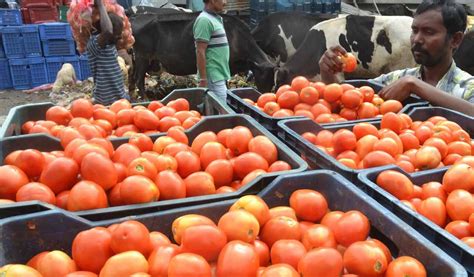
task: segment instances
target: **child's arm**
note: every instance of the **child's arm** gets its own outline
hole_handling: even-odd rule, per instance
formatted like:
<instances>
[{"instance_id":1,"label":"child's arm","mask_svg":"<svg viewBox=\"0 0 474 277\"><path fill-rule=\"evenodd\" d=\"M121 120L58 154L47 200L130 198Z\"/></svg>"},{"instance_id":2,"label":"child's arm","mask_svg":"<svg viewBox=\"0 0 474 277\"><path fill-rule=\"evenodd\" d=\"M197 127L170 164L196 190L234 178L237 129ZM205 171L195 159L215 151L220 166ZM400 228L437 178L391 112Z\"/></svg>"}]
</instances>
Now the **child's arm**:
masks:
<instances>
[{"instance_id":1,"label":"child's arm","mask_svg":"<svg viewBox=\"0 0 474 277\"><path fill-rule=\"evenodd\" d=\"M102 0L95 0L95 4L99 11L100 19L100 25L101 31L97 39L100 47L103 48L112 40L113 36L113 27L111 21L103 4Z\"/></svg>"}]
</instances>

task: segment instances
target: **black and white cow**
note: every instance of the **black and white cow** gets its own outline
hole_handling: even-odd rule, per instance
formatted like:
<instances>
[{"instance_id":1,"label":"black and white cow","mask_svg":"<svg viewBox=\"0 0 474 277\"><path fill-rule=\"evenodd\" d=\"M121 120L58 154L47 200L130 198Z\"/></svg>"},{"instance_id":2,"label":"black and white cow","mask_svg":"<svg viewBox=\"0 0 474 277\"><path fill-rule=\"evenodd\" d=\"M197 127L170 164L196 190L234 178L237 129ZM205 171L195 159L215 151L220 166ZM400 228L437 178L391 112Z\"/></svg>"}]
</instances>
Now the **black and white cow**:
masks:
<instances>
[{"instance_id":1,"label":"black and white cow","mask_svg":"<svg viewBox=\"0 0 474 277\"><path fill-rule=\"evenodd\" d=\"M251 32L253 37L262 50L275 60L277 64L284 63L294 54L303 41L308 31L315 25L325 20L333 18L335 16L322 14L324 15L309 14L305 12L295 11L288 12L278 12L270 14L263 19L259 23Z\"/></svg>"},{"instance_id":2,"label":"black and white cow","mask_svg":"<svg viewBox=\"0 0 474 277\"><path fill-rule=\"evenodd\" d=\"M339 44L358 58L358 66L355 72L347 76L355 78L371 78L396 69L411 67L416 65L410 51L410 44L409 40L412 18L403 16L359 16L349 15L322 22L312 27L295 54L280 68L275 71L275 82L277 86L290 82L296 76L300 75L317 80L319 76L319 60L327 48Z\"/></svg>"},{"instance_id":3,"label":"black and white cow","mask_svg":"<svg viewBox=\"0 0 474 277\"><path fill-rule=\"evenodd\" d=\"M141 95L144 96L144 80L146 72L150 70L156 71L160 69L172 74L183 76L197 73L195 47L192 30L193 24L199 13L188 13L164 11L157 14L147 14L135 15L131 20L133 34L136 40L134 45L135 61L133 76ZM260 49L251 35L248 26L237 18L229 15L222 15L230 48L230 69L233 74L250 70L254 73L257 87L262 91L269 91L272 87L275 66L264 52Z\"/></svg>"},{"instance_id":4,"label":"black and white cow","mask_svg":"<svg viewBox=\"0 0 474 277\"><path fill-rule=\"evenodd\" d=\"M282 66L275 72L275 84L278 86L285 83L289 83L295 76L302 75L315 80L319 79L319 60L327 48L339 44L348 51L354 53L358 60L358 66L355 72L345 75L349 78L372 78L391 71L415 66L415 62L411 53L410 39L412 18L405 16L359 16L350 15L325 21L312 27L294 55ZM467 57L474 57L474 36L472 31L466 35L464 40L454 57L458 66L469 73L474 75L474 60Z\"/></svg>"}]
</instances>

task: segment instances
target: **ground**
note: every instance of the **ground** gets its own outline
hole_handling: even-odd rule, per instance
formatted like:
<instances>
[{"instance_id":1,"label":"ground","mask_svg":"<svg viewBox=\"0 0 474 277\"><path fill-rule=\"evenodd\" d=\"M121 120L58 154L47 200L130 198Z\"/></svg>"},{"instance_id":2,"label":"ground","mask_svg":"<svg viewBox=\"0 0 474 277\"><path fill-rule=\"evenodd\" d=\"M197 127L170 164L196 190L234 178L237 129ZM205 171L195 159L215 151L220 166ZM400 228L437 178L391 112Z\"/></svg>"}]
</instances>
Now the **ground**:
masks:
<instances>
[{"instance_id":1,"label":"ground","mask_svg":"<svg viewBox=\"0 0 474 277\"><path fill-rule=\"evenodd\" d=\"M46 102L52 102L58 105L67 106L75 99L85 97L90 97L91 90L93 85L91 81L85 81L75 85L72 87L65 87L60 94L54 94L48 89L44 90L30 91L6 90L0 90L0 126L2 124L10 109L16 106L26 104ZM193 77L185 77L175 76L164 73L159 78L155 77L150 77L146 79L146 84L147 94L150 100L161 99L174 89L190 87L194 87L198 84ZM230 87L240 87L251 86L251 83L247 83L243 77L235 76L230 81ZM136 101L140 101L140 99L136 99Z\"/></svg>"}]
</instances>

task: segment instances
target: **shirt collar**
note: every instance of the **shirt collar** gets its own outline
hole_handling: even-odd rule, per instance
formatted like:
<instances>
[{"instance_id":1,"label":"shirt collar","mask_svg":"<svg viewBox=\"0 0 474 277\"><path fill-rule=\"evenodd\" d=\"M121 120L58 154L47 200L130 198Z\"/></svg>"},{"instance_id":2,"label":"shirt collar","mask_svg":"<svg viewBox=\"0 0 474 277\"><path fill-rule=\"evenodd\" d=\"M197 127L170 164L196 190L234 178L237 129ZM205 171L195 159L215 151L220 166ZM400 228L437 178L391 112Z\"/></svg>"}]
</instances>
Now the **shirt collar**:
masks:
<instances>
[{"instance_id":1,"label":"shirt collar","mask_svg":"<svg viewBox=\"0 0 474 277\"><path fill-rule=\"evenodd\" d=\"M442 84L446 84L452 82L456 68L457 68L456 64L454 60L452 60L450 67L446 73L444 75L438 82L437 87L439 88ZM416 68L415 77L421 80L422 80L422 67L421 65Z\"/></svg>"}]
</instances>

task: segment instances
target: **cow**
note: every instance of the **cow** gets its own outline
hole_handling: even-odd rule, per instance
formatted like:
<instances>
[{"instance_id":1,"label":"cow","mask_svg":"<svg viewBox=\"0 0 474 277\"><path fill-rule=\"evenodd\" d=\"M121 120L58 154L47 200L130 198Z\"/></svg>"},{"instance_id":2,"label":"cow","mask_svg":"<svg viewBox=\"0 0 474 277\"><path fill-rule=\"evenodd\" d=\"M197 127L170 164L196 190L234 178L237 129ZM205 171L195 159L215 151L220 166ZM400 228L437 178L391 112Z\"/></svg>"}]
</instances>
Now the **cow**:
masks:
<instances>
[{"instance_id":1,"label":"cow","mask_svg":"<svg viewBox=\"0 0 474 277\"><path fill-rule=\"evenodd\" d=\"M362 16L348 15L348 16L327 20L312 27L295 54L281 67L275 70L275 82L277 86L290 82L296 76L301 75L311 79L319 80L319 60L329 46L340 45L357 57L359 65L354 73L345 76L356 78L372 78L396 69L415 66L415 62L410 52L410 38L412 18L403 16Z\"/></svg>"},{"instance_id":2,"label":"cow","mask_svg":"<svg viewBox=\"0 0 474 277\"><path fill-rule=\"evenodd\" d=\"M200 13L189 13L164 11L158 14L138 14L131 18L132 31L135 38L134 51L135 61L133 73L133 79L137 84L141 96L144 97L144 79L146 72L150 70L163 70L171 74L183 76L197 73L195 47L192 29L195 20ZM248 26L236 17L222 14L230 48L230 69L233 74L250 70L254 73L256 86L263 91L268 91L272 88L275 64L269 58L258 46L252 37Z\"/></svg>"},{"instance_id":3,"label":"cow","mask_svg":"<svg viewBox=\"0 0 474 277\"><path fill-rule=\"evenodd\" d=\"M461 44L457 50L454 54L454 59L457 66L470 74L474 76L474 58L473 60L474 54L474 28L472 30L465 34L464 38Z\"/></svg>"},{"instance_id":4,"label":"cow","mask_svg":"<svg viewBox=\"0 0 474 277\"><path fill-rule=\"evenodd\" d=\"M311 14L299 11L292 11L288 12L278 12L270 14L262 19L258 24L251 32L252 36L263 51L276 61L278 65L285 63L296 51L296 50L301 44L310 28L323 21L334 17L334 15L323 14L321 15Z\"/></svg>"}]
</instances>

